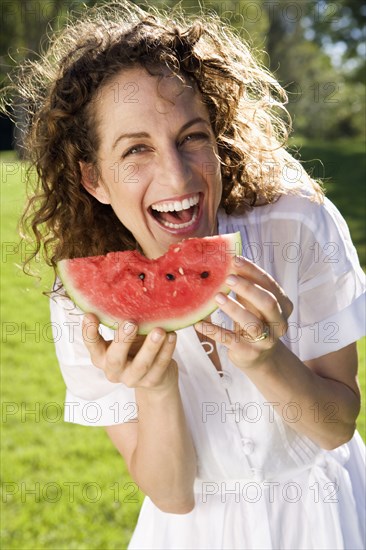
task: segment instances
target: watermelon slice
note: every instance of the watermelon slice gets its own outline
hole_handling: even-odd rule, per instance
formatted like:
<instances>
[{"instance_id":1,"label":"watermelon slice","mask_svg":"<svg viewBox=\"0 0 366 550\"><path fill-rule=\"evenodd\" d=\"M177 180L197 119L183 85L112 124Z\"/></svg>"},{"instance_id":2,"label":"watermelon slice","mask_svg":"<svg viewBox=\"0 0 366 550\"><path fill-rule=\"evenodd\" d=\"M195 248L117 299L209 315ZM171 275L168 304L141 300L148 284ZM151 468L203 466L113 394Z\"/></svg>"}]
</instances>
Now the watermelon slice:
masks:
<instances>
[{"instance_id":1,"label":"watermelon slice","mask_svg":"<svg viewBox=\"0 0 366 550\"><path fill-rule=\"evenodd\" d=\"M160 327L169 332L191 325L212 313L218 307L213 297L219 292L229 293L230 289L225 283L225 279L232 270L231 263L232 257L242 253L241 237L238 233L201 238L192 238L170 246L166 254L152 261L135 251L114 252L99 256L63 260L58 263L58 273L68 294L83 311L94 313L102 323L115 329L120 321L133 320L139 324L139 334L146 334L155 327Z\"/></svg>"}]
</instances>

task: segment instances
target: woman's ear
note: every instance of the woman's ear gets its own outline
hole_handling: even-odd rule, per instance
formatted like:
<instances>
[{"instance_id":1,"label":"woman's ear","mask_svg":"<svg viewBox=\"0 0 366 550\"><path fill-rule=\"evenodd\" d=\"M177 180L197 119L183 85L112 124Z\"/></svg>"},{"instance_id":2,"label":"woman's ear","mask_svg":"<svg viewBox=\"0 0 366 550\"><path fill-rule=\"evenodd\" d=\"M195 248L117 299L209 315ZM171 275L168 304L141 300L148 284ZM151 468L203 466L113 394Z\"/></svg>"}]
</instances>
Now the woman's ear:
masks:
<instances>
[{"instance_id":1,"label":"woman's ear","mask_svg":"<svg viewBox=\"0 0 366 550\"><path fill-rule=\"evenodd\" d=\"M100 202L104 204L110 204L110 199L108 191L105 186L101 184L96 168L90 163L80 161L79 163L81 174L81 182L84 188L93 196Z\"/></svg>"}]
</instances>

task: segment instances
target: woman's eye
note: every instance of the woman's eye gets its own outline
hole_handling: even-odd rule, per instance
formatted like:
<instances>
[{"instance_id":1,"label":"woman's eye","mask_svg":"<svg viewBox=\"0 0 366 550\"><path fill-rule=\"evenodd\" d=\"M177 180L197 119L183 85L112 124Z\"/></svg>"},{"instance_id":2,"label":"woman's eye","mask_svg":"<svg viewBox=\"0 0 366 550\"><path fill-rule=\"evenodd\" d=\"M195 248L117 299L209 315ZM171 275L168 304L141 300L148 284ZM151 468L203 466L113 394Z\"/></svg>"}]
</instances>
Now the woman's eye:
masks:
<instances>
[{"instance_id":1,"label":"woman's eye","mask_svg":"<svg viewBox=\"0 0 366 550\"><path fill-rule=\"evenodd\" d=\"M190 134L185 137L182 141L182 144L187 143L191 143L189 142L196 141L205 140L209 139L209 135L205 133L201 132L197 132L197 133Z\"/></svg>"},{"instance_id":2,"label":"woman's eye","mask_svg":"<svg viewBox=\"0 0 366 550\"><path fill-rule=\"evenodd\" d=\"M124 158L130 155L133 155L144 151L148 148L145 145L141 144L137 145L136 145L130 148L124 153L123 152L122 158Z\"/></svg>"}]
</instances>

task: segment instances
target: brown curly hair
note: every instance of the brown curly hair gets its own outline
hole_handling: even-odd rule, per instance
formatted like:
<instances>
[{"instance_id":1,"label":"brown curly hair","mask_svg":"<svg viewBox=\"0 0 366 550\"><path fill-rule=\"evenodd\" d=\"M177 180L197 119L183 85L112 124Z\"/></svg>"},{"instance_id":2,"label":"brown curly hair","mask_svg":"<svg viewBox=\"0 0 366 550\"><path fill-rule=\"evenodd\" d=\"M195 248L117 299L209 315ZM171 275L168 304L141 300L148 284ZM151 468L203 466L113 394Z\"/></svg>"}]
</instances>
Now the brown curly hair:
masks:
<instances>
[{"instance_id":1,"label":"brown curly hair","mask_svg":"<svg viewBox=\"0 0 366 550\"><path fill-rule=\"evenodd\" d=\"M103 254L111 251L136 248L137 244L131 233L121 224L110 205L102 204L87 192L81 183L80 161L91 163L97 170L98 129L93 116L93 101L104 84L122 70L138 66L144 67L150 74L161 75L167 68L174 74L191 80L199 91L206 106L217 142L223 181L222 207L229 213L248 207L273 201L281 194L290 191L283 184L283 169L290 164L300 173L299 182L310 181L317 197L321 197L321 187L308 177L298 162L284 149L289 127L285 105L287 98L285 92L271 74L256 61L248 46L215 15L186 16L178 8L169 14L152 8L148 13L125 0L87 10L80 19L70 21L60 33L53 36L48 51L36 61L24 63L13 82L27 112L27 125L24 142L28 157L37 174L22 220L23 235L30 232L35 236L35 257L42 251L47 263L55 268L57 261L64 258Z\"/></svg>"}]
</instances>

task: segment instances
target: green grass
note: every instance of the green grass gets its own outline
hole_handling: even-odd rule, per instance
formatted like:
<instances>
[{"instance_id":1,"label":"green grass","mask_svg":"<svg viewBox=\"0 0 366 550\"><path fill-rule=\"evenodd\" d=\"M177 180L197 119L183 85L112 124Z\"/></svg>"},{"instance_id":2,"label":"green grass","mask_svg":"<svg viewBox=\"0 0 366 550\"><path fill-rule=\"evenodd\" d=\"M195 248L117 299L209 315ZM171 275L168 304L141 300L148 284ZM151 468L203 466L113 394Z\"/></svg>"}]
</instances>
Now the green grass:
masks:
<instances>
[{"instance_id":1,"label":"green grass","mask_svg":"<svg viewBox=\"0 0 366 550\"><path fill-rule=\"evenodd\" d=\"M133 486L126 485L130 480L123 462L107 438L102 428L88 428L64 423L61 417L64 397L64 384L59 371L49 331L48 301L40 292L49 288L50 276L40 283L22 273L17 266L27 250L19 250L16 227L24 196L24 169L11 153L6 153L1 156L2 276L2 443L3 449L1 474L2 488L2 547L8 549L117 549L125 548L133 530L142 498L141 492L133 496ZM359 146L338 147L332 144L313 152L310 146L303 147L302 154L341 161L341 168L336 171L337 178L331 190L332 197L346 217L357 245L362 252L360 231L363 212L359 198L362 193L361 173L358 164ZM359 344L362 386L365 391L365 338ZM365 436L365 410L363 409L359 424L360 431Z\"/></svg>"}]
</instances>

